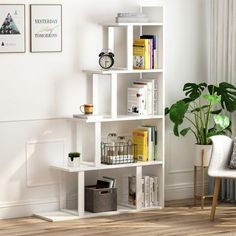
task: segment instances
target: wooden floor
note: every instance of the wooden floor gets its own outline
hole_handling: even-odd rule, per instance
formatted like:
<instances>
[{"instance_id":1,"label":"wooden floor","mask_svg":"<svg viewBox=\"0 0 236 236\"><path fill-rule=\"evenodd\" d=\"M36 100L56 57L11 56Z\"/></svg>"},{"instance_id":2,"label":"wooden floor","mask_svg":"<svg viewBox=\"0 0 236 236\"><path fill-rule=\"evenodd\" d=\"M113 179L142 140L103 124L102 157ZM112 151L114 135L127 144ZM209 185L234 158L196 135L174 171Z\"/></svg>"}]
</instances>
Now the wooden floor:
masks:
<instances>
[{"instance_id":1,"label":"wooden floor","mask_svg":"<svg viewBox=\"0 0 236 236\"><path fill-rule=\"evenodd\" d=\"M198 207L193 207L191 202L187 200L168 202L166 208L162 210L151 211L113 216L97 218L84 219L64 222L50 223L33 217L7 220L0 220L0 235L3 236L15 235L19 236L22 235L35 236L39 235L48 236L59 236L63 235L68 236L103 236L147 236L170 235L179 235L183 236L190 235L236 235L236 206L228 204L220 204L216 212L216 219L214 223L209 220L210 208L210 204L203 210Z\"/></svg>"}]
</instances>

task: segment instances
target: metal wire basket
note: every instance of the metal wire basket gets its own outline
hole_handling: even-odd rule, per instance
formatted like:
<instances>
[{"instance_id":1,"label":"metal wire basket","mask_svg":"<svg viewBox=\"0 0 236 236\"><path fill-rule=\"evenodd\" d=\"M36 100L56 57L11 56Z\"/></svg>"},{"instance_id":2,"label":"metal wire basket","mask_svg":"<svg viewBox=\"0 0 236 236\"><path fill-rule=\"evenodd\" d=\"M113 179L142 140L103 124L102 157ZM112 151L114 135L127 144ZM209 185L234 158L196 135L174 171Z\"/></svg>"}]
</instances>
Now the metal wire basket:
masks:
<instances>
[{"instance_id":1,"label":"metal wire basket","mask_svg":"<svg viewBox=\"0 0 236 236\"><path fill-rule=\"evenodd\" d=\"M132 163L136 162L137 158L137 145L132 143L131 141L126 141L128 142L120 142L114 144L101 142L101 160L102 164L107 164L111 165L120 164L125 164Z\"/></svg>"}]
</instances>

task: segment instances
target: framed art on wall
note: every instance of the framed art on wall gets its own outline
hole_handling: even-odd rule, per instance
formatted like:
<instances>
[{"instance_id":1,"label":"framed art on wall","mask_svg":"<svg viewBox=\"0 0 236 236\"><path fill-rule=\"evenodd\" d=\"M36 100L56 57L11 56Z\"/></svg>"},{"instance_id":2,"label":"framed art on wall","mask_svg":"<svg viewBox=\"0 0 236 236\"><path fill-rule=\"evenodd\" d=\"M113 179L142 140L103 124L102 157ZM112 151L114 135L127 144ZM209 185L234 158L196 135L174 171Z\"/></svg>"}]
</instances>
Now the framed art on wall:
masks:
<instances>
[{"instance_id":1,"label":"framed art on wall","mask_svg":"<svg viewBox=\"0 0 236 236\"><path fill-rule=\"evenodd\" d=\"M31 4L30 7L30 19L31 27L30 25L31 33L31 43L30 48L31 52L62 52L62 4Z\"/></svg>"},{"instance_id":2,"label":"framed art on wall","mask_svg":"<svg viewBox=\"0 0 236 236\"><path fill-rule=\"evenodd\" d=\"M23 4L0 4L0 53L19 52L25 52L25 5Z\"/></svg>"}]
</instances>

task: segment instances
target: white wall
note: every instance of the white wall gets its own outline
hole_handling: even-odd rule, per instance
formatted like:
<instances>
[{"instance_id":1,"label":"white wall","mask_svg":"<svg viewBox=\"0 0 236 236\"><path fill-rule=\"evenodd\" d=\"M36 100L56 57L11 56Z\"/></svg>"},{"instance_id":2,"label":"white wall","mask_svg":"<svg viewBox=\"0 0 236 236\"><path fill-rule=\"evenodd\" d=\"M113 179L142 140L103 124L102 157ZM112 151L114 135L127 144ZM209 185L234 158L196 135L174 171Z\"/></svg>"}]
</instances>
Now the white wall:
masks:
<instances>
[{"instance_id":1,"label":"white wall","mask_svg":"<svg viewBox=\"0 0 236 236\"><path fill-rule=\"evenodd\" d=\"M39 1L32 0L24 1L8 1L8 3L26 3L26 38L27 52L23 54L0 54L1 75L0 80L0 149L1 153L0 160L0 218L14 217L24 215L29 215L34 211L42 211L58 208L58 187L57 183L58 176L46 167L51 163L61 159L71 148L71 135L73 127L67 120L58 119L54 117L69 115L78 112L79 105L89 101L87 78L81 69L97 66L97 56L102 47L102 28L96 23L113 20L117 12L135 11L137 9L136 0L73 0L51 1L49 3L63 3L63 53L29 54L29 3L39 3ZM166 105L180 97L180 90L186 81L198 81L206 77L205 58L204 0L167 0L163 1L166 6ZM170 134L170 129L167 122L167 167L166 174L167 198L187 197L192 195L192 165L191 156L192 150L191 146L193 142L189 139L177 139ZM75 186L71 183L71 193ZM48 1L40 1L41 4Z\"/></svg>"}]
</instances>

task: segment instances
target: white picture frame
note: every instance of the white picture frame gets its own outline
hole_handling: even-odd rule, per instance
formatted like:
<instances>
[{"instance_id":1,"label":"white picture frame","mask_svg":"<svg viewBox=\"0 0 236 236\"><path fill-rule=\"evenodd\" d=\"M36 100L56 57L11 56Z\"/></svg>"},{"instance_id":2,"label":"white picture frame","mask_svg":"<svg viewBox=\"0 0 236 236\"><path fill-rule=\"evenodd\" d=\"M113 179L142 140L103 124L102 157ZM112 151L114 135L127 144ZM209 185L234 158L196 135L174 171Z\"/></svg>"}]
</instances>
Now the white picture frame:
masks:
<instances>
[{"instance_id":1,"label":"white picture frame","mask_svg":"<svg viewBox=\"0 0 236 236\"><path fill-rule=\"evenodd\" d=\"M24 53L25 51L25 5L23 4L0 4L0 53Z\"/></svg>"},{"instance_id":2,"label":"white picture frame","mask_svg":"<svg viewBox=\"0 0 236 236\"><path fill-rule=\"evenodd\" d=\"M30 7L30 38L31 36L30 51L33 52L62 52L62 4L31 4Z\"/></svg>"}]
</instances>

